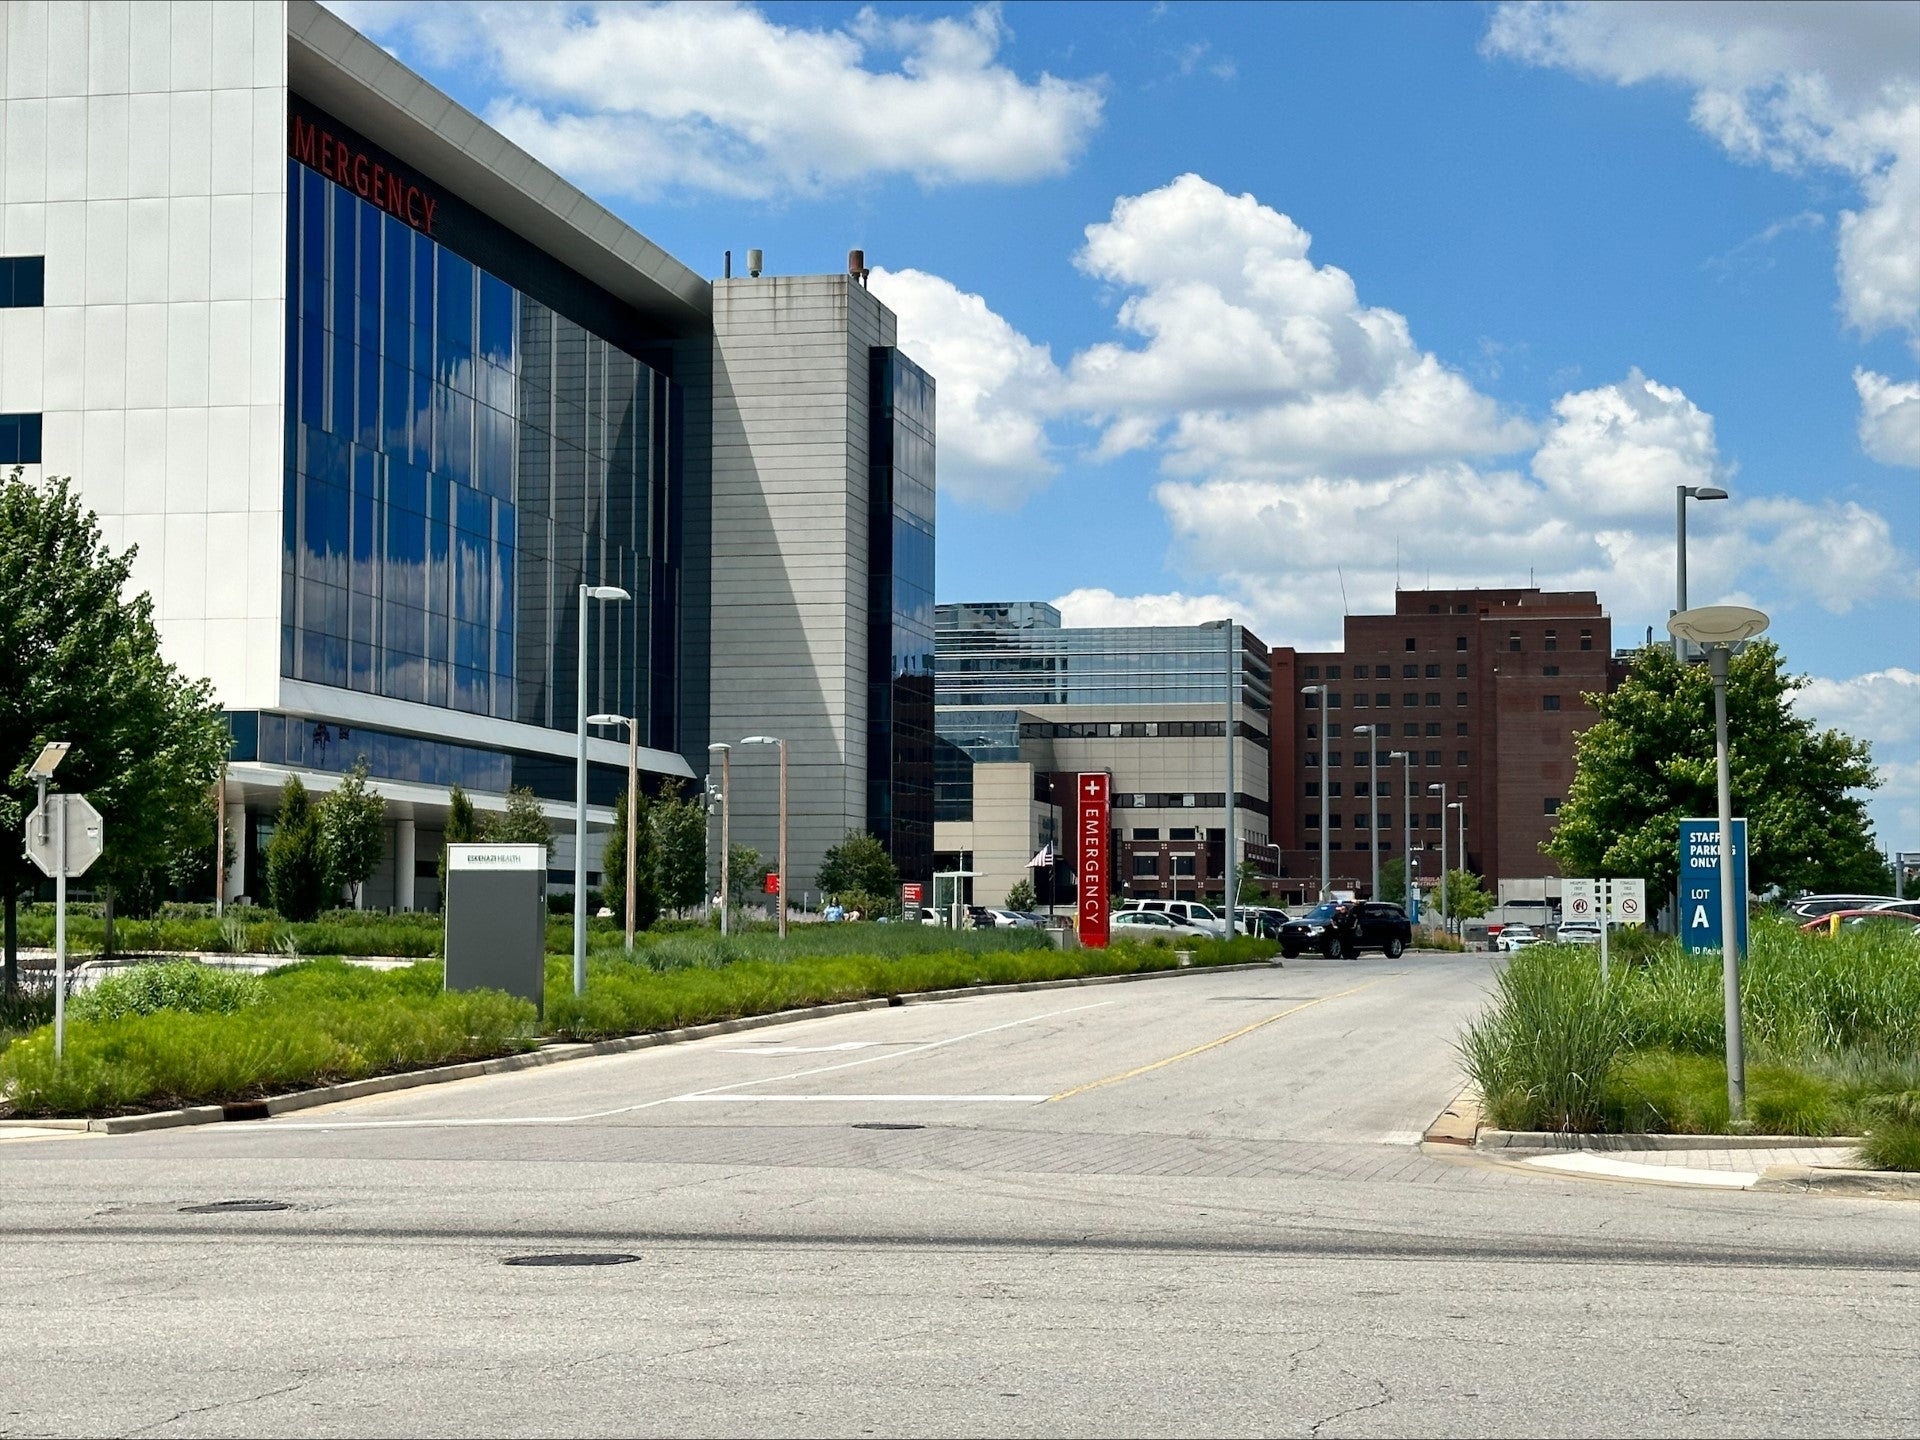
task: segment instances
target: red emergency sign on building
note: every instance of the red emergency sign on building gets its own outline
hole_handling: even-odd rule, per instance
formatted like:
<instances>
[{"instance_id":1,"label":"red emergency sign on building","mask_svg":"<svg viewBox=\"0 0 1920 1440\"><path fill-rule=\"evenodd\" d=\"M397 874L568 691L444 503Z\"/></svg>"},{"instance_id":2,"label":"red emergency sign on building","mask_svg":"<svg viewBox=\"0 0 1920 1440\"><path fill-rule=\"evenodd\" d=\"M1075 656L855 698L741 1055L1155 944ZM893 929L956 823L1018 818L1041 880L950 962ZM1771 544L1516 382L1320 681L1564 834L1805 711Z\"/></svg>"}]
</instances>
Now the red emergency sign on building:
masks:
<instances>
[{"instance_id":1,"label":"red emergency sign on building","mask_svg":"<svg viewBox=\"0 0 1920 1440\"><path fill-rule=\"evenodd\" d=\"M1078 913L1078 933L1081 944L1103 948L1109 943L1109 835L1110 777L1104 772L1079 773L1076 780Z\"/></svg>"}]
</instances>

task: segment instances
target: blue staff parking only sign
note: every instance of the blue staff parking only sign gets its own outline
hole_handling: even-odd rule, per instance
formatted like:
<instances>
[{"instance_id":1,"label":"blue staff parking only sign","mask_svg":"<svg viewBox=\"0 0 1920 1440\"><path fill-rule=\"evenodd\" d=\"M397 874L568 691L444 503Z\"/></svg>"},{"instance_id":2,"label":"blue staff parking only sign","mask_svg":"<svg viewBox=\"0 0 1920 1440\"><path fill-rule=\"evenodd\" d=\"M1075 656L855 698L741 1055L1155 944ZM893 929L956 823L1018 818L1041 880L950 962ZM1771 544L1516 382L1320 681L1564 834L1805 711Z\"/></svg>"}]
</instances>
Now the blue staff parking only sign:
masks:
<instances>
[{"instance_id":1,"label":"blue staff parking only sign","mask_svg":"<svg viewBox=\"0 0 1920 1440\"><path fill-rule=\"evenodd\" d=\"M1678 846L1680 911L1679 932L1688 953L1718 952L1722 949L1719 838L1718 818L1691 818L1680 821ZM1739 953L1743 955L1748 951L1748 859L1746 821L1742 818L1732 819L1733 865Z\"/></svg>"}]
</instances>

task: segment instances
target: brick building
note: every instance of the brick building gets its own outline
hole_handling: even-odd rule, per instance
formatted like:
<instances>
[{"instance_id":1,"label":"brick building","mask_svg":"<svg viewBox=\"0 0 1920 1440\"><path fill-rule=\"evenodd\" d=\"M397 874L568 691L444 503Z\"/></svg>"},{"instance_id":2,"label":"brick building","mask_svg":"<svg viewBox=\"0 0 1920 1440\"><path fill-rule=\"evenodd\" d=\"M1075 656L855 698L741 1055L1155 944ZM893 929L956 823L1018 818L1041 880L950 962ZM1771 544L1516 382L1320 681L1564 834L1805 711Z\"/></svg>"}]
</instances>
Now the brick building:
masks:
<instances>
[{"instance_id":1,"label":"brick building","mask_svg":"<svg viewBox=\"0 0 1920 1440\"><path fill-rule=\"evenodd\" d=\"M1458 819L1445 806L1458 801L1465 810L1466 865L1489 883L1555 874L1555 864L1540 851L1574 774L1574 735L1595 719L1582 695L1611 689L1612 628L1594 593L1512 589L1397 591L1393 615L1348 616L1341 650L1330 652L1272 652L1274 694L1292 696L1293 724L1273 728L1293 735L1289 782L1281 783L1282 746L1275 744L1274 837L1282 849L1281 872L1310 895L1317 888L1323 823L1335 888L1366 889L1372 867L1367 738L1352 735L1355 725L1378 725L1379 844L1382 861L1401 854L1406 787L1413 787L1412 844L1418 877L1429 885L1439 874L1442 824L1447 825L1448 864L1460 868ZM1318 696L1299 693L1314 683L1328 687L1325 735ZM1397 750L1411 756L1408 767L1386 757Z\"/></svg>"}]
</instances>

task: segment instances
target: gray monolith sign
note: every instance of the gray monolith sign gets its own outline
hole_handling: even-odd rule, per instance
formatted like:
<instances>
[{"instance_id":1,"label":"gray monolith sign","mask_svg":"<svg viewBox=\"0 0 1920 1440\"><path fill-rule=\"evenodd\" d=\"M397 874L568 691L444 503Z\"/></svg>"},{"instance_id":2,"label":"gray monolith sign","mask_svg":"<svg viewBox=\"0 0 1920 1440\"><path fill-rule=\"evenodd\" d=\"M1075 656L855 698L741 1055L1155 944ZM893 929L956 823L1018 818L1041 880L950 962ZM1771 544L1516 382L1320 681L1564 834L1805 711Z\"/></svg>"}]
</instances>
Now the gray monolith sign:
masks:
<instances>
[{"instance_id":1,"label":"gray monolith sign","mask_svg":"<svg viewBox=\"0 0 1920 1440\"><path fill-rule=\"evenodd\" d=\"M446 891L442 901L445 920L445 985L448 990L497 989L530 1001L543 1013L545 948L547 849L539 845L457 844L447 846Z\"/></svg>"}]
</instances>

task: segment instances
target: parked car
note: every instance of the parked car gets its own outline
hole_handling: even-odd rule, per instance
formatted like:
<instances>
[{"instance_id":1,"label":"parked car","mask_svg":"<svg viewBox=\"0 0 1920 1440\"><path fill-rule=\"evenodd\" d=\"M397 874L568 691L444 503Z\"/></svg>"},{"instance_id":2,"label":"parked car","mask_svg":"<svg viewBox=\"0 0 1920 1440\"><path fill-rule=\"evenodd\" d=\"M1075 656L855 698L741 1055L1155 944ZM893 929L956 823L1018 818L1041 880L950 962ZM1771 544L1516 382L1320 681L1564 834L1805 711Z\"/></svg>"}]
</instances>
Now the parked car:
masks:
<instances>
[{"instance_id":1,"label":"parked car","mask_svg":"<svg viewBox=\"0 0 1920 1440\"><path fill-rule=\"evenodd\" d=\"M1511 923L1501 927L1493 937L1494 948L1498 951L1511 953L1540 942L1541 938L1531 927L1521 923Z\"/></svg>"},{"instance_id":2,"label":"parked car","mask_svg":"<svg viewBox=\"0 0 1920 1440\"><path fill-rule=\"evenodd\" d=\"M1371 901L1324 901L1299 919L1289 920L1278 929L1283 956L1293 958L1307 950L1317 950L1329 959L1340 954L1352 959L1365 949L1378 949L1389 959L1397 959L1412 942L1412 926L1405 912L1397 905Z\"/></svg>"},{"instance_id":3,"label":"parked car","mask_svg":"<svg viewBox=\"0 0 1920 1440\"><path fill-rule=\"evenodd\" d=\"M1023 913L1000 907L987 907L988 913L992 918L992 925L996 928L1036 928L1035 922Z\"/></svg>"},{"instance_id":4,"label":"parked car","mask_svg":"<svg viewBox=\"0 0 1920 1440\"><path fill-rule=\"evenodd\" d=\"M1109 933L1119 938L1142 939L1218 938L1216 931L1164 912L1127 909L1112 914Z\"/></svg>"},{"instance_id":5,"label":"parked car","mask_svg":"<svg viewBox=\"0 0 1920 1440\"><path fill-rule=\"evenodd\" d=\"M1891 901L1867 907L1875 913L1894 913L1920 920L1920 899Z\"/></svg>"},{"instance_id":6,"label":"parked car","mask_svg":"<svg viewBox=\"0 0 1920 1440\"><path fill-rule=\"evenodd\" d=\"M1556 934L1556 942L1562 944L1573 944L1599 946L1601 939L1601 931L1597 924L1571 923L1560 926Z\"/></svg>"},{"instance_id":7,"label":"parked car","mask_svg":"<svg viewBox=\"0 0 1920 1440\"><path fill-rule=\"evenodd\" d=\"M1280 929L1289 919L1287 912L1283 908L1264 906L1242 906L1235 911L1237 933L1259 936L1270 939L1278 939Z\"/></svg>"},{"instance_id":8,"label":"parked car","mask_svg":"<svg viewBox=\"0 0 1920 1440\"><path fill-rule=\"evenodd\" d=\"M1803 921L1812 920L1840 910L1868 909L1885 903L1897 903L1899 897L1882 895L1842 894L1803 895L1789 902L1788 911Z\"/></svg>"},{"instance_id":9,"label":"parked car","mask_svg":"<svg viewBox=\"0 0 1920 1440\"><path fill-rule=\"evenodd\" d=\"M1194 901L1169 900L1128 901L1125 910L1166 914L1185 923L1202 927L1213 938L1225 938L1226 923L1223 917L1205 903Z\"/></svg>"},{"instance_id":10,"label":"parked car","mask_svg":"<svg viewBox=\"0 0 1920 1440\"><path fill-rule=\"evenodd\" d=\"M1877 908L1837 910L1805 922L1799 926L1802 933L1817 934L1828 934L1837 920L1840 927L1852 931L1867 929L1883 930L1895 934L1920 931L1912 915L1897 911Z\"/></svg>"}]
</instances>

